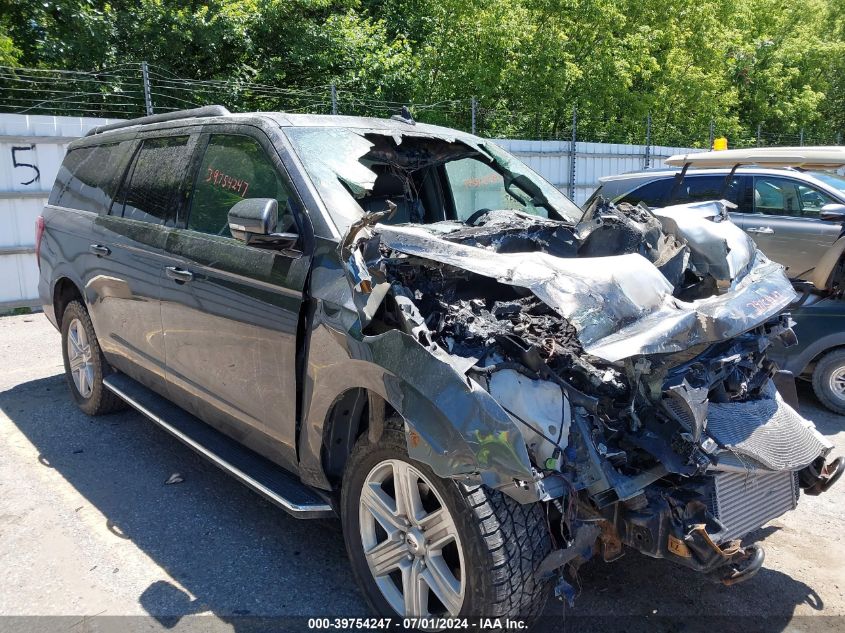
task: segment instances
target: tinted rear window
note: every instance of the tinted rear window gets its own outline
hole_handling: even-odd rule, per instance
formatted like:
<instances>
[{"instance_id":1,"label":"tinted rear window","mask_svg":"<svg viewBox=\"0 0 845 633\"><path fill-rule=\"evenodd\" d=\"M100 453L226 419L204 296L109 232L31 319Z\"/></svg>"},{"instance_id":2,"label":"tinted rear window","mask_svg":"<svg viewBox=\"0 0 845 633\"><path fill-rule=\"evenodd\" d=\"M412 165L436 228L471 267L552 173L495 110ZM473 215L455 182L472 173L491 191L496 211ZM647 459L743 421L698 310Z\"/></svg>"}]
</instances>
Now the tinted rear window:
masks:
<instances>
[{"instance_id":1,"label":"tinted rear window","mask_svg":"<svg viewBox=\"0 0 845 633\"><path fill-rule=\"evenodd\" d=\"M663 179L652 181L634 190L617 201L617 204L623 202L636 205L641 202L650 207L656 207L665 206L674 182L674 177L668 177Z\"/></svg>"},{"instance_id":2,"label":"tinted rear window","mask_svg":"<svg viewBox=\"0 0 845 633\"><path fill-rule=\"evenodd\" d=\"M636 205L641 202L650 207L658 207L679 204L725 199L735 203L741 203L744 195L744 178L740 176L734 176L729 186L725 187L725 175L701 176L688 173L681 182L677 190L673 192L676 181L674 176L652 181L638 188L621 198L618 202L625 202Z\"/></svg>"},{"instance_id":3,"label":"tinted rear window","mask_svg":"<svg viewBox=\"0 0 845 633\"><path fill-rule=\"evenodd\" d=\"M114 173L119 153L117 143L72 149L64 159L49 199L48 203L75 209L101 213L110 207L113 194Z\"/></svg>"},{"instance_id":4,"label":"tinted rear window","mask_svg":"<svg viewBox=\"0 0 845 633\"><path fill-rule=\"evenodd\" d=\"M144 140L127 172L123 185L112 209L112 215L121 215L126 218L154 223L175 223L176 209L179 199L178 194L184 178L190 155L188 147L189 136L177 136Z\"/></svg>"},{"instance_id":5,"label":"tinted rear window","mask_svg":"<svg viewBox=\"0 0 845 633\"><path fill-rule=\"evenodd\" d=\"M740 185L740 177L734 176L727 188L725 175L704 176L687 175L676 192L672 203L677 204L724 199L734 202L738 202L738 192Z\"/></svg>"}]
</instances>

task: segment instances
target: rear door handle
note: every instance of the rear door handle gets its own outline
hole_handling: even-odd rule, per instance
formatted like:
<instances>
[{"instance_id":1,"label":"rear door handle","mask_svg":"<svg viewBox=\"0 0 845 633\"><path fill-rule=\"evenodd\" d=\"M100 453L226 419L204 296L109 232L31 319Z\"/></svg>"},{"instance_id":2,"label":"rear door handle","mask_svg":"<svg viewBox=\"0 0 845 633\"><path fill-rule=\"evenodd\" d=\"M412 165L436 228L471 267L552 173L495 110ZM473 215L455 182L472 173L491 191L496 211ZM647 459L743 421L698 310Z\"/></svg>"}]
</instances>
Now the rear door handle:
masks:
<instances>
[{"instance_id":1,"label":"rear door handle","mask_svg":"<svg viewBox=\"0 0 845 633\"><path fill-rule=\"evenodd\" d=\"M747 232L751 233L762 234L773 234L776 232L772 228L764 226L762 227L752 227L747 229Z\"/></svg>"},{"instance_id":2,"label":"rear door handle","mask_svg":"<svg viewBox=\"0 0 845 633\"><path fill-rule=\"evenodd\" d=\"M89 251L99 257L105 257L111 255L111 250L107 247L103 245L99 244L91 244L89 247Z\"/></svg>"},{"instance_id":3,"label":"rear door handle","mask_svg":"<svg viewBox=\"0 0 845 633\"><path fill-rule=\"evenodd\" d=\"M167 277L174 280L178 283L185 283L193 280L194 276L192 272L176 267L165 267L165 272Z\"/></svg>"}]
</instances>

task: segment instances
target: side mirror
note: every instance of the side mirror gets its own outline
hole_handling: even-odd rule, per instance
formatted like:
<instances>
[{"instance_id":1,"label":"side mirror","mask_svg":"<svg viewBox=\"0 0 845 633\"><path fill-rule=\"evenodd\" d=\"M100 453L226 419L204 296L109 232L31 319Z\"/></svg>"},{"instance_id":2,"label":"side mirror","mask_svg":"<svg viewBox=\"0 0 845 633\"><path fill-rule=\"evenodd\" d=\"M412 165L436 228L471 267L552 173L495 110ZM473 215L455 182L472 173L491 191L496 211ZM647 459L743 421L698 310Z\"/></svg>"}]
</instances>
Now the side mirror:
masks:
<instances>
[{"instance_id":1,"label":"side mirror","mask_svg":"<svg viewBox=\"0 0 845 633\"><path fill-rule=\"evenodd\" d=\"M273 232L278 222L278 203L276 199L262 198L240 200L228 212L228 224L233 237L255 247L278 250L291 257L298 257L302 254L297 248L300 236L296 233L283 232L279 233Z\"/></svg>"},{"instance_id":2,"label":"side mirror","mask_svg":"<svg viewBox=\"0 0 845 633\"><path fill-rule=\"evenodd\" d=\"M845 204L835 203L824 204L820 210L820 214L819 216L821 220L832 222L845 222Z\"/></svg>"},{"instance_id":3,"label":"side mirror","mask_svg":"<svg viewBox=\"0 0 845 633\"><path fill-rule=\"evenodd\" d=\"M278 219L278 200L267 198L254 198L239 201L228 211L228 221L231 234L237 239L248 242L251 235L268 235L275 229Z\"/></svg>"}]
</instances>

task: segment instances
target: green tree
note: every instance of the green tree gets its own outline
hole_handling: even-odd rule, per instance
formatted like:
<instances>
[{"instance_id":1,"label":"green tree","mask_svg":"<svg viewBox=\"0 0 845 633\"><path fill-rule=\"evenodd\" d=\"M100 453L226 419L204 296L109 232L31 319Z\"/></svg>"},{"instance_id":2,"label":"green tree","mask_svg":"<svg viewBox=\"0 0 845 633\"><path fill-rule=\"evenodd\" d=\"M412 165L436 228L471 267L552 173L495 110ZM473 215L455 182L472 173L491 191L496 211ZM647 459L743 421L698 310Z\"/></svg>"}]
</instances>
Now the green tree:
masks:
<instances>
[{"instance_id":1,"label":"green tree","mask_svg":"<svg viewBox=\"0 0 845 633\"><path fill-rule=\"evenodd\" d=\"M480 130L486 135L569 138L573 107L577 106L579 139L643 143L647 116L651 116L654 143L707 145L711 120L717 134L728 136L732 146L754 143L758 124L767 142L796 142L801 129L809 142L830 141L845 128L845 4L838 0L609 0L135 0L0 0L0 64L108 72L93 79L87 96L101 94L102 108L139 90L138 61L147 60L153 69L154 102L161 108L220 102L237 109L278 109L326 112L329 107L329 82L338 85L341 112L384 116L395 111L399 103L417 103L415 114L423 120L468 128L470 96L478 97ZM218 85L180 84L175 78L222 81ZM285 88L284 95L253 84Z\"/></svg>"}]
</instances>

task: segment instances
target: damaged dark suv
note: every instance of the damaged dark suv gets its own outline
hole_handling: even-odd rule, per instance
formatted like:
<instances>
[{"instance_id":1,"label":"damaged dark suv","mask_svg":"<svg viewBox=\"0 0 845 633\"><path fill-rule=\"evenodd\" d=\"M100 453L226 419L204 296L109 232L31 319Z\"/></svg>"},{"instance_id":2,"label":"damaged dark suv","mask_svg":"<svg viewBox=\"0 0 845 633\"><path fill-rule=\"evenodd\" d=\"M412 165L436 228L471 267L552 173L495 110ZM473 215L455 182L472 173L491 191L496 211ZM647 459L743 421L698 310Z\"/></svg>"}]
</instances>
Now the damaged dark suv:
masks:
<instances>
[{"instance_id":1,"label":"damaged dark suv","mask_svg":"<svg viewBox=\"0 0 845 633\"><path fill-rule=\"evenodd\" d=\"M782 397L775 385L789 381L766 356L770 343L794 339L784 308L797 297L780 265L768 261L716 202L659 209L597 203L585 213L531 170L488 140L396 116L389 120L266 113L233 115L217 106L104 126L71 144L38 227L40 289L46 316L61 330L69 392L85 413L110 413L126 402L285 510L302 518L340 515L353 571L373 611L390 616L466 615L534 617L551 593L570 597L569 574L592 555L613 561L628 547L678 563L729 584L751 577L764 562L759 545L741 546L740 538L795 507L800 493L821 494L842 474L842 459L828 460L832 445Z\"/></svg>"}]
</instances>

